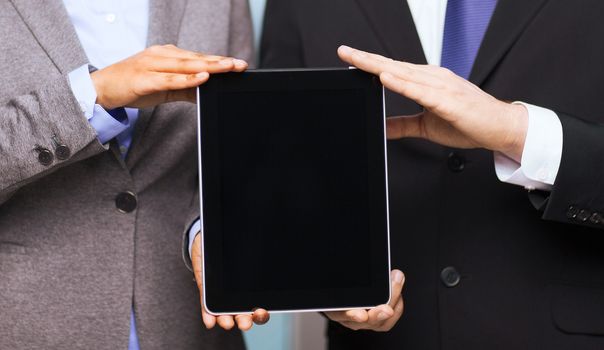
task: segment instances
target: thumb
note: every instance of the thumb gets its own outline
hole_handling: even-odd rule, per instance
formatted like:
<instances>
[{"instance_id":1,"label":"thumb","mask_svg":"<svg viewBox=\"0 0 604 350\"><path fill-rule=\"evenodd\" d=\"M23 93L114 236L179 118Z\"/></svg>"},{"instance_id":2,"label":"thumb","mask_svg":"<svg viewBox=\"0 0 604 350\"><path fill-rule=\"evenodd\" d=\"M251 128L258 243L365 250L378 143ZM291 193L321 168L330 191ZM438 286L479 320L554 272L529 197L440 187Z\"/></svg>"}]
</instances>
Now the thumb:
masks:
<instances>
[{"instance_id":1,"label":"thumb","mask_svg":"<svg viewBox=\"0 0 604 350\"><path fill-rule=\"evenodd\" d=\"M386 130L388 139L398 139L406 137L421 137L422 133L422 120L424 112L415 115L405 116L398 116L387 118L386 123Z\"/></svg>"},{"instance_id":2,"label":"thumb","mask_svg":"<svg viewBox=\"0 0 604 350\"><path fill-rule=\"evenodd\" d=\"M201 250L201 232L195 238L192 246L191 253L191 259L197 285L199 289L202 319L204 324L206 328L210 329L214 327L216 323L216 318L207 312L204 304L203 291L202 259Z\"/></svg>"}]
</instances>

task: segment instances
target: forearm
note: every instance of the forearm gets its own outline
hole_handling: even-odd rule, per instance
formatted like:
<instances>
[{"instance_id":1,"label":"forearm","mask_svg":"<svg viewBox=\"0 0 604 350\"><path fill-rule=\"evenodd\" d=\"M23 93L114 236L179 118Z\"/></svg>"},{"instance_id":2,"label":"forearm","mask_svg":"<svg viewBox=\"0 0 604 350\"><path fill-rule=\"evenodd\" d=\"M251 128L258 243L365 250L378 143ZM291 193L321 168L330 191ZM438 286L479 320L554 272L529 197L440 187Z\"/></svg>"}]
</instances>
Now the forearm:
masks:
<instances>
[{"instance_id":1,"label":"forearm","mask_svg":"<svg viewBox=\"0 0 604 350\"><path fill-rule=\"evenodd\" d=\"M90 157L106 149L98 142L96 133L87 120L71 90L67 76L63 76L51 81L39 89L28 94L15 97L0 107L0 176L0 199L6 200L9 193L16 191L20 187L75 161ZM70 152L56 152L59 145L66 146Z\"/></svg>"}]
</instances>

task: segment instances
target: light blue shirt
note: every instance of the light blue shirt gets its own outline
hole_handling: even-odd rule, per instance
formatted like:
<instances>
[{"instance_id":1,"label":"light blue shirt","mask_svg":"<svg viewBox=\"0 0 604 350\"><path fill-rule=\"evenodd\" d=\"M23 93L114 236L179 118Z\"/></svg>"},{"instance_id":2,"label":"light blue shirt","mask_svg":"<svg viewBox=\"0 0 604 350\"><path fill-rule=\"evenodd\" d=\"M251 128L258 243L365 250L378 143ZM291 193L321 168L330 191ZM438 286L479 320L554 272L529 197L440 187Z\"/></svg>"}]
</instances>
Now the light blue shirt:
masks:
<instances>
[{"instance_id":1,"label":"light blue shirt","mask_svg":"<svg viewBox=\"0 0 604 350\"><path fill-rule=\"evenodd\" d=\"M68 13L91 66L100 69L131 56L145 49L147 40L149 16L149 0L63 0ZM125 108L128 118L125 122L118 121L96 103L97 95L89 73L89 65L85 65L69 73L69 78L72 90L86 117L95 130L101 143L107 143L115 137L120 146L120 151L124 157L130 146L132 138L132 132L138 116L138 109ZM132 309L128 350L138 350L139 346L133 310Z\"/></svg>"},{"instance_id":2,"label":"light blue shirt","mask_svg":"<svg viewBox=\"0 0 604 350\"><path fill-rule=\"evenodd\" d=\"M143 0L63 0L78 37L91 65L100 69L129 57L145 49L147 40L149 16L149 0ZM132 134L138 115L138 109L125 108L129 119L124 124L115 119L96 103L97 96L89 73L88 64L75 70L69 74L69 78L73 92L87 118L96 131L101 143L106 143L115 138L119 142L121 154L125 156L130 146Z\"/></svg>"}]
</instances>

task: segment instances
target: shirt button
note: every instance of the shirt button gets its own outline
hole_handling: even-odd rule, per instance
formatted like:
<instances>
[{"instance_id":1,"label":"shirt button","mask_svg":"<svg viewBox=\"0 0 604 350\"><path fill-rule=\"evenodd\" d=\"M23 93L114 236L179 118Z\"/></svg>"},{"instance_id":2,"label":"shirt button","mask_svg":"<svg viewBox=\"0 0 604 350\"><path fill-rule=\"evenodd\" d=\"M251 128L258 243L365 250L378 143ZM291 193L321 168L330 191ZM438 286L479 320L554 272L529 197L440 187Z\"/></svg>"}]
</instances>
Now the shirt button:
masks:
<instances>
[{"instance_id":1,"label":"shirt button","mask_svg":"<svg viewBox=\"0 0 604 350\"><path fill-rule=\"evenodd\" d=\"M105 19L108 23L112 23L115 22L116 18L116 14L112 13L109 13L105 15Z\"/></svg>"},{"instance_id":2,"label":"shirt button","mask_svg":"<svg viewBox=\"0 0 604 350\"><path fill-rule=\"evenodd\" d=\"M459 283L461 278L459 272L453 267L446 267L441 271L441 275L440 275L442 283L447 287L450 288L457 286Z\"/></svg>"},{"instance_id":3,"label":"shirt button","mask_svg":"<svg viewBox=\"0 0 604 350\"><path fill-rule=\"evenodd\" d=\"M51 165L54 159L54 155L53 154L49 149L45 148L39 148L37 149L38 153L38 159L39 163L45 166L47 166Z\"/></svg>"},{"instance_id":4,"label":"shirt button","mask_svg":"<svg viewBox=\"0 0 604 350\"><path fill-rule=\"evenodd\" d=\"M449 157L447 163L449 169L453 172L460 172L464 170L465 166L465 158L462 156L454 152L453 152L449 154Z\"/></svg>"},{"instance_id":5,"label":"shirt button","mask_svg":"<svg viewBox=\"0 0 604 350\"><path fill-rule=\"evenodd\" d=\"M137 208L137 199L134 193L129 191L125 191L118 194L115 199L115 204L118 211L122 213L130 213Z\"/></svg>"},{"instance_id":6,"label":"shirt button","mask_svg":"<svg viewBox=\"0 0 604 350\"><path fill-rule=\"evenodd\" d=\"M123 155L127 153L128 152L128 148L126 146L122 145L119 148L121 154Z\"/></svg>"}]
</instances>

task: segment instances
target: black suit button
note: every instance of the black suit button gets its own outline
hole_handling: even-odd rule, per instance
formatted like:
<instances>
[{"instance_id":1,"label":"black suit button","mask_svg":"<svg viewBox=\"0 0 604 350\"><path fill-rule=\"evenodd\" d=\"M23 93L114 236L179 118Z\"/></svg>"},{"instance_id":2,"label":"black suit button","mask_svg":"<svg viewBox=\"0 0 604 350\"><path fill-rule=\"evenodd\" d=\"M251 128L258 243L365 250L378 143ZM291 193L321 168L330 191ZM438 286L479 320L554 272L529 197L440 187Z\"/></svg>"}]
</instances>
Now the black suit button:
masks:
<instances>
[{"instance_id":1,"label":"black suit button","mask_svg":"<svg viewBox=\"0 0 604 350\"><path fill-rule=\"evenodd\" d=\"M123 213L129 213L135 210L137 206L137 200L135 194L129 191L125 191L127 192L122 192L117 195L115 199L116 208Z\"/></svg>"},{"instance_id":2,"label":"black suit button","mask_svg":"<svg viewBox=\"0 0 604 350\"><path fill-rule=\"evenodd\" d=\"M53 153L48 149L46 148L39 148L37 149L38 153L38 159L39 163L45 166L48 166L52 164L54 157Z\"/></svg>"},{"instance_id":3,"label":"black suit button","mask_svg":"<svg viewBox=\"0 0 604 350\"><path fill-rule=\"evenodd\" d=\"M577 219L581 221L582 222L586 222L589 218L591 215L592 214L588 211L584 210L580 210L578 214L577 215Z\"/></svg>"},{"instance_id":4,"label":"black suit button","mask_svg":"<svg viewBox=\"0 0 604 350\"><path fill-rule=\"evenodd\" d=\"M464 170L465 166L465 158L462 156L454 152L453 152L449 154L448 162L447 160L448 168L453 172L460 172Z\"/></svg>"},{"instance_id":5,"label":"black suit button","mask_svg":"<svg viewBox=\"0 0 604 350\"><path fill-rule=\"evenodd\" d=\"M592 224L597 224L595 225L602 223L603 219L601 214L596 212L592 214L589 219Z\"/></svg>"},{"instance_id":6,"label":"black suit button","mask_svg":"<svg viewBox=\"0 0 604 350\"><path fill-rule=\"evenodd\" d=\"M441 275L440 275L442 283L447 287L450 288L457 286L459 284L461 277L458 271L453 267L446 267L441 271Z\"/></svg>"},{"instance_id":7,"label":"black suit button","mask_svg":"<svg viewBox=\"0 0 604 350\"><path fill-rule=\"evenodd\" d=\"M71 154L70 148L65 145L61 144L56 146L55 153L57 157L57 159L61 160L65 160L69 158Z\"/></svg>"},{"instance_id":8,"label":"black suit button","mask_svg":"<svg viewBox=\"0 0 604 350\"><path fill-rule=\"evenodd\" d=\"M575 219L577 216L579 212L579 210L577 207L573 206L569 206L569 207L567 211L567 217L570 219Z\"/></svg>"}]
</instances>

